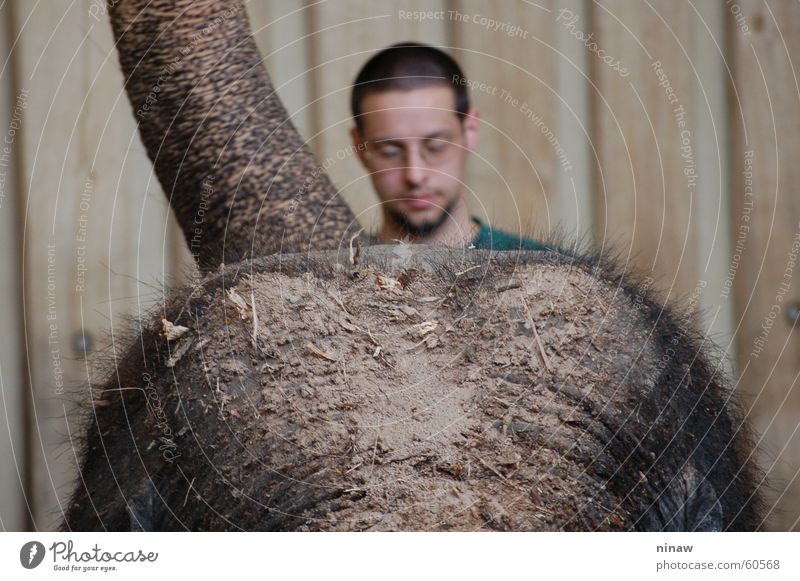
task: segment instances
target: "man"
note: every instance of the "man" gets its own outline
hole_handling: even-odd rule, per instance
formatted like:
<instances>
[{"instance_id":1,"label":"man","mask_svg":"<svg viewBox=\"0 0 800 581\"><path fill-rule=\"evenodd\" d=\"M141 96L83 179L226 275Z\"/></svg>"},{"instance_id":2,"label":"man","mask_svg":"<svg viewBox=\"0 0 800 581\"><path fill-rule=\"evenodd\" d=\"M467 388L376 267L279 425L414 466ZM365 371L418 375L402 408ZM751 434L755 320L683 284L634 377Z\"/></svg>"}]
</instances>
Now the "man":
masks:
<instances>
[{"instance_id":1,"label":"man","mask_svg":"<svg viewBox=\"0 0 800 581\"><path fill-rule=\"evenodd\" d=\"M374 187L382 203L383 225L379 235L381 242L389 243L395 240L408 240L419 243L456 246L470 246L500 250L523 249L544 250L543 244L492 228L468 213L464 178L467 155L476 148L479 129L479 113L470 105L466 78L457 63L448 55L433 47L416 43L401 43L387 48L371 58L358 73L353 87L351 105L355 126L352 130L352 139L362 163L369 173Z\"/></svg>"}]
</instances>

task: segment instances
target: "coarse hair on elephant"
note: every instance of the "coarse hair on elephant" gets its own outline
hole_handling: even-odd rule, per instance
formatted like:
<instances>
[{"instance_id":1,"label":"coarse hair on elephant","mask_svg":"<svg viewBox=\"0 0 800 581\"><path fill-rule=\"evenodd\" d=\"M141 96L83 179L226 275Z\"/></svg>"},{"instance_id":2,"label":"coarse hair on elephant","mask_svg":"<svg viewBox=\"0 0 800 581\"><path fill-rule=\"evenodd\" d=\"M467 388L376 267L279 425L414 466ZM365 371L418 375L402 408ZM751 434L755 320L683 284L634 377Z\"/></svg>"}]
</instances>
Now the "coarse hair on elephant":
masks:
<instances>
[{"instance_id":1,"label":"coarse hair on elephant","mask_svg":"<svg viewBox=\"0 0 800 581\"><path fill-rule=\"evenodd\" d=\"M763 526L759 473L746 423L708 341L693 325L694 308L664 307L646 280L636 280L592 253L502 252L403 245L391 246L350 245L355 220L293 128L272 87L252 38L242 1L126 0L108 6L132 105L148 152L189 244L206 273L200 282L176 291L88 398L79 477L61 527L67 530L756 530Z\"/></svg>"}]
</instances>

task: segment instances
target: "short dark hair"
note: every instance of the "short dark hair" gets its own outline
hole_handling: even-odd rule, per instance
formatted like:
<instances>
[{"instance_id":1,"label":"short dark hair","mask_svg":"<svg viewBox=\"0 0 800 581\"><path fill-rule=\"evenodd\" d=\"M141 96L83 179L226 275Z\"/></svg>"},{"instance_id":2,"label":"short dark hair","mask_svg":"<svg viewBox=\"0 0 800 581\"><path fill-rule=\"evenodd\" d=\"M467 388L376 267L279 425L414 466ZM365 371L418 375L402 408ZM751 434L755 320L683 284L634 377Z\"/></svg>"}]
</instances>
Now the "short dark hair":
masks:
<instances>
[{"instance_id":1,"label":"short dark hair","mask_svg":"<svg viewBox=\"0 0 800 581\"><path fill-rule=\"evenodd\" d=\"M393 90L408 90L435 85L451 86L454 92L456 112L462 119L467 113L470 106L466 79L461 69L454 59L441 50L432 46L414 42L402 42L386 48L369 59L362 68L354 81L351 98L351 109L356 126L361 130L361 104L366 95Z\"/></svg>"}]
</instances>

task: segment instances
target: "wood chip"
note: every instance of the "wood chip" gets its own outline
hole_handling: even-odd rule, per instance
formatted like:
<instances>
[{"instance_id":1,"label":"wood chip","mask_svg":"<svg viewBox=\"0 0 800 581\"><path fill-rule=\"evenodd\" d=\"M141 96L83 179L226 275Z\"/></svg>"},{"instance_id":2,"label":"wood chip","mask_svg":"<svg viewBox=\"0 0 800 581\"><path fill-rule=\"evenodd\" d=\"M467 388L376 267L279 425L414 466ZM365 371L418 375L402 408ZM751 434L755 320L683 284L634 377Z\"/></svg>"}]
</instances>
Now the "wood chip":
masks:
<instances>
[{"instance_id":1,"label":"wood chip","mask_svg":"<svg viewBox=\"0 0 800 581\"><path fill-rule=\"evenodd\" d=\"M235 289L228 289L226 293L229 299L236 307L239 312L242 319L245 319L250 315L248 314L249 308L244 298L239 295Z\"/></svg>"},{"instance_id":2,"label":"wood chip","mask_svg":"<svg viewBox=\"0 0 800 581\"><path fill-rule=\"evenodd\" d=\"M494 287L496 293L501 293L510 290L521 288L522 286L520 282L512 278L508 278L497 282Z\"/></svg>"},{"instance_id":3,"label":"wood chip","mask_svg":"<svg viewBox=\"0 0 800 581\"><path fill-rule=\"evenodd\" d=\"M171 341L176 340L183 336L187 332L189 331L189 328L179 325L175 325L166 319L167 318L162 317L162 321L163 329L162 335L166 338L167 341Z\"/></svg>"},{"instance_id":4,"label":"wood chip","mask_svg":"<svg viewBox=\"0 0 800 581\"><path fill-rule=\"evenodd\" d=\"M412 333L415 337L420 338L424 337L435 330L439 326L438 321L434 320L430 321L425 321L412 327Z\"/></svg>"},{"instance_id":5,"label":"wood chip","mask_svg":"<svg viewBox=\"0 0 800 581\"><path fill-rule=\"evenodd\" d=\"M496 468L478 456L474 456L477 461L483 466L499 477L503 480L507 480L507 477L504 475Z\"/></svg>"},{"instance_id":6,"label":"wood chip","mask_svg":"<svg viewBox=\"0 0 800 581\"><path fill-rule=\"evenodd\" d=\"M424 303L429 303L436 302L442 300L438 297L432 296L427 296L429 297L424 297L417 299L417 302Z\"/></svg>"},{"instance_id":7,"label":"wood chip","mask_svg":"<svg viewBox=\"0 0 800 581\"><path fill-rule=\"evenodd\" d=\"M461 276L479 268L483 265L479 264L470 267L462 271L456 273L456 277Z\"/></svg>"},{"instance_id":8,"label":"wood chip","mask_svg":"<svg viewBox=\"0 0 800 581\"><path fill-rule=\"evenodd\" d=\"M387 276L380 273L375 273L375 281L378 286L382 289L387 290L401 290L403 285L397 280Z\"/></svg>"},{"instance_id":9,"label":"wood chip","mask_svg":"<svg viewBox=\"0 0 800 581\"><path fill-rule=\"evenodd\" d=\"M257 313L255 305L254 293L251 289L251 307L253 318L253 326L252 339L253 347L256 348L258 347L258 326L259 326Z\"/></svg>"},{"instance_id":10,"label":"wood chip","mask_svg":"<svg viewBox=\"0 0 800 581\"><path fill-rule=\"evenodd\" d=\"M167 361L166 366L170 368L174 367L183 356L187 352L193 341L195 337L187 337L179 343L176 348L172 350L171 355Z\"/></svg>"},{"instance_id":11,"label":"wood chip","mask_svg":"<svg viewBox=\"0 0 800 581\"><path fill-rule=\"evenodd\" d=\"M338 358L330 354L326 351L317 346L311 342L306 343L306 347L312 355L321 358L334 362L338 361Z\"/></svg>"},{"instance_id":12,"label":"wood chip","mask_svg":"<svg viewBox=\"0 0 800 581\"><path fill-rule=\"evenodd\" d=\"M353 243L360 235L364 230L362 227L358 232L351 237L349 243L349 259L352 266L357 266L360 258L361 250L361 245L359 239L357 246L354 251Z\"/></svg>"},{"instance_id":13,"label":"wood chip","mask_svg":"<svg viewBox=\"0 0 800 581\"><path fill-rule=\"evenodd\" d=\"M372 334L370 329L367 329L368 336L370 340L374 345L379 346L381 345L379 343Z\"/></svg>"},{"instance_id":14,"label":"wood chip","mask_svg":"<svg viewBox=\"0 0 800 581\"><path fill-rule=\"evenodd\" d=\"M522 298L527 318L529 323L533 331L534 335L541 357L546 368L550 373L552 371L549 360L546 354L541 340L534 322L532 318L528 304L523 294Z\"/></svg>"},{"instance_id":15,"label":"wood chip","mask_svg":"<svg viewBox=\"0 0 800 581\"><path fill-rule=\"evenodd\" d=\"M404 313L405 315L409 317L418 316L419 314L417 310L407 305L402 305L399 307L400 311Z\"/></svg>"}]
</instances>

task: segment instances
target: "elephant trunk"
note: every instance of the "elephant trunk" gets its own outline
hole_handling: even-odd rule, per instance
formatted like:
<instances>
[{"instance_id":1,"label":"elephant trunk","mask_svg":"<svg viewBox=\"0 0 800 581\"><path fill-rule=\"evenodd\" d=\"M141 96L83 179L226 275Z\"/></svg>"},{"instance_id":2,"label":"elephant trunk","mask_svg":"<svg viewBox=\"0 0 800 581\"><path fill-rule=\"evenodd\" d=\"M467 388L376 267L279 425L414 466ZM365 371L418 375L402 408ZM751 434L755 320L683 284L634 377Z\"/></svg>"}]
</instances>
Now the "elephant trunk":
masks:
<instances>
[{"instance_id":1,"label":"elephant trunk","mask_svg":"<svg viewBox=\"0 0 800 581\"><path fill-rule=\"evenodd\" d=\"M249 22L243 1L189 0L108 0L109 13L129 96L143 142L196 261L206 268L285 250L336 248L354 218L296 130L276 94L250 32Z\"/></svg>"}]
</instances>

